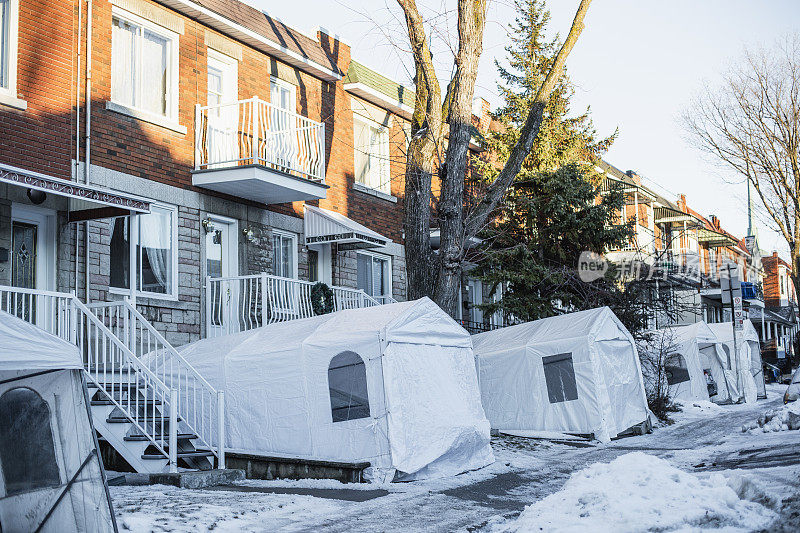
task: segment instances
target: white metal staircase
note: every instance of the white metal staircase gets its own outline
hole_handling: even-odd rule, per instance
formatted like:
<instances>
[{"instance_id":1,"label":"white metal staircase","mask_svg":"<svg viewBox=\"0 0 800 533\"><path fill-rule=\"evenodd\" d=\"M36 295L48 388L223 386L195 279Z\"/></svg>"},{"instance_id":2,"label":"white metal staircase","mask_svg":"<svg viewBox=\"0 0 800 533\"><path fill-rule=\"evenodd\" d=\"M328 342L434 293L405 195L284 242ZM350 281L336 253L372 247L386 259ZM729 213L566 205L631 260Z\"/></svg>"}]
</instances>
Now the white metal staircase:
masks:
<instances>
[{"instance_id":1,"label":"white metal staircase","mask_svg":"<svg viewBox=\"0 0 800 533\"><path fill-rule=\"evenodd\" d=\"M77 345L83 354L84 368L88 379L92 413L96 430L137 472L176 472L179 466L190 469L224 468L224 396L199 375L135 308L126 301L85 305L72 294L0 286L0 309L34 324L59 337Z\"/></svg>"}]
</instances>

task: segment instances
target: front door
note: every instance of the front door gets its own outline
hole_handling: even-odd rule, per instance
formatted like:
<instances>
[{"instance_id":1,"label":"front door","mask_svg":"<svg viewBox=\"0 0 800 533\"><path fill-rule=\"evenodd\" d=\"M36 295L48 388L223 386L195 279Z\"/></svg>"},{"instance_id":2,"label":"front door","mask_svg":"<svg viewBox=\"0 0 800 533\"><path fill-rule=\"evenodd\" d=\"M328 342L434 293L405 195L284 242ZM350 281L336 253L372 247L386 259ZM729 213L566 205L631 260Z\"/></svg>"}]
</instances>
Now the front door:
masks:
<instances>
[{"instance_id":1,"label":"front door","mask_svg":"<svg viewBox=\"0 0 800 533\"><path fill-rule=\"evenodd\" d=\"M27 206L12 205L10 286L23 289L36 289L46 291L55 290L55 215L53 211ZM19 297L14 307L14 313L21 318L32 323L36 322L38 304L40 299L32 297L24 298Z\"/></svg>"},{"instance_id":2,"label":"front door","mask_svg":"<svg viewBox=\"0 0 800 533\"><path fill-rule=\"evenodd\" d=\"M208 332L208 336L216 336L222 333L224 327L228 333L236 329L225 328L228 321L237 320L238 295L239 293L238 280L229 278L238 276L238 237L236 229L236 222L230 219L212 216L208 218L205 241L206 265L206 275L212 278L209 296L210 302L210 314L209 327L214 329Z\"/></svg>"},{"instance_id":3,"label":"front door","mask_svg":"<svg viewBox=\"0 0 800 533\"><path fill-rule=\"evenodd\" d=\"M214 168L212 164L219 166L239 160L241 156L239 152L238 139L238 128L240 113L238 101L238 66L236 60L213 50L209 50L208 63L208 76L207 95L209 108L208 113L208 129L207 140L209 168Z\"/></svg>"}]
</instances>

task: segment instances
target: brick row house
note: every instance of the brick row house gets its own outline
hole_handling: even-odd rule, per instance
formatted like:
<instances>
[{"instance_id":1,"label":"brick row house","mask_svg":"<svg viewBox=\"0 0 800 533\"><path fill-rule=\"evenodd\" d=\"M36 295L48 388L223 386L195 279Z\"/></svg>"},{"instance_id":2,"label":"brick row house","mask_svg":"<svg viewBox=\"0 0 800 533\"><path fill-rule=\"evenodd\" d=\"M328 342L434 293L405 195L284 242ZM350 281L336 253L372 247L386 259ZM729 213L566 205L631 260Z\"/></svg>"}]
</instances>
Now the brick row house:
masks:
<instances>
[{"instance_id":1,"label":"brick row house","mask_svg":"<svg viewBox=\"0 0 800 533\"><path fill-rule=\"evenodd\" d=\"M156 350L183 366L174 348L194 340L315 314L312 288L319 280L332 289L322 293L322 306L337 309L371 306L406 299L406 275L402 241L403 173L414 92L354 60L346 43L322 30L310 37L236 0L0 0L0 308L82 345L89 369L103 357L139 375L166 406L173 383L188 399L188 381L205 393L221 417L224 410L215 392L189 367L183 382L133 358ZM165 444L167 429L126 410L123 414L174 468L177 462ZM214 440L209 406L202 428L199 421L190 432L209 448ZM112 428L98 424L98 432L117 448L125 445ZM99 391L110 374L95 370L90 377ZM133 455L124 457L137 471L149 469ZM121 408L112 392L96 401ZM179 411L185 421L197 413ZM197 408L181 400L181 409Z\"/></svg>"},{"instance_id":2,"label":"brick row house","mask_svg":"<svg viewBox=\"0 0 800 533\"><path fill-rule=\"evenodd\" d=\"M676 201L669 200L643 184L640 176L634 171L624 172L602 160L596 168L605 175L604 189L608 190L613 186L622 186L625 193L625 212L620 214L626 220L634 221L635 231L630 243L618 250L609 251L608 256L612 261L619 262L638 260L647 263L658 282L659 297L673 298L676 311L669 316L653 316L652 327L689 324L702 320L711 323L731 320L730 311L722 303L720 280L729 265L742 284L745 311L763 308L762 282L764 274L758 247L748 250L744 240L734 236L722 228L716 216L705 217L687 205L686 196L681 194Z\"/></svg>"},{"instance_id":3,"label":"brick row house","mask_svg":"<svg viewBox=\"0 0 800 533\"><path fill-rule=\"evenodd\" d=\"M764 301L765 305L762 314L751 318L759 331L762 342L762 349L764 360L779 367L783 371L787 373L791 371L792 359L797 357L795 342L798 330L798 301L796 291L791 278L791 265L779 256L777 250L762 259L765 274L764 283Z\"/></svg>"}]
</instances>

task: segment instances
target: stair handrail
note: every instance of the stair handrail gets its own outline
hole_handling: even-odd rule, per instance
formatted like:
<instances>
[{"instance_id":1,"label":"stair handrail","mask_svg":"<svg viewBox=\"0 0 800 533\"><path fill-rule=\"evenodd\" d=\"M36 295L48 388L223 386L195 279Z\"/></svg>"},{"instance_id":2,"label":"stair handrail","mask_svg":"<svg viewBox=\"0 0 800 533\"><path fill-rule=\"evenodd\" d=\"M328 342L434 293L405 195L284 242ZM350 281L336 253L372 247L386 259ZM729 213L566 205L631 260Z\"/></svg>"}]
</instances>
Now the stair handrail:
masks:
<instances>
[{"instance_id":1,"label":"stair handrail","mask_svg":"<svg viewBox=\"0 0 800 533\"><path fill-rule=\"evenodd\" d=\"M184 401L178 401L178 413L182 418L184 423L194 431L200 443L217 457L218 468L225 468L224 392L216 389L200 374L130 301L126 299L110 302L97 302L86 305L93 310L101 310L117 307L124 309L140 327L147 331L157 344L139 357L134 352L135 346L130 347L134 357L147 367L149 361L157 367L159 360L158 354L162 354L161 371L156 368L149 370L160 376L160 379ZM206 414L205 403L201 393L200 404L198 408L196 390L190 390L189 382L190 378L195 380L201 389L205 390L208 408ZM212 445L214 429L217 433L217 446ZM136 343L135 335L129 335L130 342ZM216 428L213 408L216 402ZM177 373L173 365L176 361L179 368ZM207 413L208 421L203 419Z\"/></svg>"}]
</instances>

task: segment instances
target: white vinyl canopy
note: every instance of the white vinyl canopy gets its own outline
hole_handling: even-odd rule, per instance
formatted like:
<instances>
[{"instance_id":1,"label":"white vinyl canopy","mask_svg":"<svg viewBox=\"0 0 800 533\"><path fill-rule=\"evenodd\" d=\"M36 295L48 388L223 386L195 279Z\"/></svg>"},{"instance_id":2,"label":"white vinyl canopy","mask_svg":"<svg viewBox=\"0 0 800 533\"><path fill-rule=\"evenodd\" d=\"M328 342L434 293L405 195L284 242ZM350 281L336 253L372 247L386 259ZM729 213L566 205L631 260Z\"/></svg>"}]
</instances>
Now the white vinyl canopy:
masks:
<instances>
[{"instance_id":1,"label":"white vinyl canopy","mask_svg":"<svg viewBox=\"0 0 800 533\"><path fill-rule=\"evenodd\" d=\"M636 347L630 334L610 309L604 307L530 322L474 335L473 341L484 408L493 429L510 432L543 431L582 434L592 434L601 441L607 441L628 429L647 420L649 414Z\"/></svg>"},{"instance_id":2,"label":"white vinyl canopy","mask_svg":"<svg viewBox=\"0 0 800 533\"><path fill-rule=\"evenodd\" d=\"M0 312L0 474L0 524L3 531L84 532L100 532L117 531L86 401L80 353L77 347L7 313Z\"/></svg>"},{"instance_id":3,"label":"white vinyl canopy","mask_svg":"<svg viewBox=\"0 0 800 533\"><path fill-rule=\"evenodd\" d=\"M736 387L736 380L721 341L703 320L693 324L660 329L654 332L659 339L656 343L670 348L675 355L679 355L674 366L685 369L686 373L685 379L679 378L670 383L670 394L673 399L684 400L710 400L716 403L738 402L740 395ZM709 397L708 385L705 376L706 371L711 375L717 386L717 394Z\"/></svg>"},{"instance_id":4,"label":"white vinyl canopy","mask_svg":"<svg viewBox=\"0 0 800 533\"><path fill-rule=\"evenodd\" d=\"M489 425L481 405L470 335L429 299L425 298L416 301L341 311L331 314L273 324L233 335L199 341L181 348L181 353L217 390L225 390L227 447L231 452L346 462L371 462L367 476L374 480L411 479L455 474L484 466L494 461L490 443Z\"/></svg>"},{"instance_id":5,"label":"white vinyl canopy","mask_svg":"<svg viewBox=\"0 0 800 533\"><path fill-rule=\"evenodd\" d=\"M766 391L764 379L763 368L760 352L760 344L757 331L749 320L743 320L743 330L738 332L735 346L731 322L709 324L709 326L723 344L726 352L733 354L736 349L736 357L732 358L734 374L736 378L737 389L742 393L745 402L754 402L759 398L766 398Z\"/></svg>"}]
</instances>

